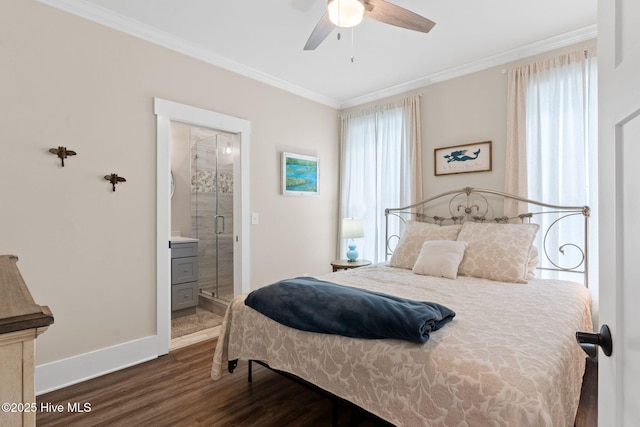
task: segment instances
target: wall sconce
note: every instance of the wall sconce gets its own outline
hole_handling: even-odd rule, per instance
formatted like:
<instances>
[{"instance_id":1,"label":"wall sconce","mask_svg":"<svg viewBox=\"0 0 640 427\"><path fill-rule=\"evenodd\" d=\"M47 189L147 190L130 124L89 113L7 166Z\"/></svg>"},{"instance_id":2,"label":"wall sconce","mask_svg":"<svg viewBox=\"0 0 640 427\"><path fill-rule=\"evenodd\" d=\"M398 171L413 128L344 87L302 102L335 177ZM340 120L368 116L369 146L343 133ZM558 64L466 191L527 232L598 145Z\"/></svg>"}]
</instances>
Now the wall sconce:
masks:
<instances>
[{"instance_id":1,"label":"wall sconce","mask_svg":"<svg viewBox=\"0 0 640 427\"><path fill-rule=\"evenodd\" d=\"M349 249L346 254L349 262L356 262L359 254L356 249L356 245L353 239L358 238L364 237L363 222L361 218L344 218L342 221L342 237L345 239L352 239L348 245Z\"/></svg>"}]
</instances>

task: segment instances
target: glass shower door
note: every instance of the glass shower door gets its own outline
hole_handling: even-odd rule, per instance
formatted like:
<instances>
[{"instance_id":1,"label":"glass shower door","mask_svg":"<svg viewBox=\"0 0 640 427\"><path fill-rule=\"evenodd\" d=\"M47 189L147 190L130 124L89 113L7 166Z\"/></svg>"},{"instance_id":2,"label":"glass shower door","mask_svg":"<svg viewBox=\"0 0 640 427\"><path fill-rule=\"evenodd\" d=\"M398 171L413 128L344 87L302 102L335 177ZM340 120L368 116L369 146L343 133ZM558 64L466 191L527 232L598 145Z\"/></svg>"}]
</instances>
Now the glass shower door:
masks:
<instances>
[{"instance_id":1,"label":"glass shower door","mask_svg":"<svg viewBox=\"0 0 640 427\"><path fill-rule=\"evenodd\" d=\"M212 135L203 135L199 133L196 137L192 134L191 150L192 162L192 235L199 239L199 286L201 295L229 302L233 297L233 170L235 135L211 130Z\"/></svg>"}]
</instances>

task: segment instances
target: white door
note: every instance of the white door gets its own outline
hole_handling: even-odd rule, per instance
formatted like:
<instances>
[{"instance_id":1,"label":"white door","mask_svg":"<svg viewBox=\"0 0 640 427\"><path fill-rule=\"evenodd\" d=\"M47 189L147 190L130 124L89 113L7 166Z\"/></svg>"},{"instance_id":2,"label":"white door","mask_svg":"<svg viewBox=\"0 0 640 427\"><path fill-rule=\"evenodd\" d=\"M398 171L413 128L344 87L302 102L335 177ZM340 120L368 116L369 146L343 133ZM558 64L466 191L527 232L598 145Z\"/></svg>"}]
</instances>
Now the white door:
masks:
<instances>
[{"instance_id":1,"label":"white door","mask_svg":"<svg viewBox=\"0 0 640 427\"><path fill-rule=\"evenodd\" d=\"M640 0L599 0L598 23L599 122L600 218L600 323L609 325L613 338L613 351L610 358L599 354L599 403L598 422L600 426L640 426L640 269L637 264L640 259L640 27Z\"/></svg>"}]
</instances>

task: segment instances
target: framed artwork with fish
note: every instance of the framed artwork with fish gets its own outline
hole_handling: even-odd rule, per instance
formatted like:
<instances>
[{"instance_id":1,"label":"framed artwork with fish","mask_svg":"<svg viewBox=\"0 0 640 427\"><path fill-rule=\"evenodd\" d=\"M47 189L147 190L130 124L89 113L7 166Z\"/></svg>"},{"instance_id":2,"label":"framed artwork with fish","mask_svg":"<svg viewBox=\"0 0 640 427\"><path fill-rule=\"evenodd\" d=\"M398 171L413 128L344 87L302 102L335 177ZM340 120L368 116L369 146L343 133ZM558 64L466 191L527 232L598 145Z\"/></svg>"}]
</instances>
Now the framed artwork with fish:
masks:
<instances>
[{"instance_id":1,"label":"framed artwork with fish","mask_svg":"<svg viewBox=\"0 0 640 427\"><path fill-rule=\"evenodd\" d=\"M492 171L491 141L480 142L462 145L437 148L434 151L434 171L436 176L443 175L487 171Z\"/></svg>"}]
</instances>

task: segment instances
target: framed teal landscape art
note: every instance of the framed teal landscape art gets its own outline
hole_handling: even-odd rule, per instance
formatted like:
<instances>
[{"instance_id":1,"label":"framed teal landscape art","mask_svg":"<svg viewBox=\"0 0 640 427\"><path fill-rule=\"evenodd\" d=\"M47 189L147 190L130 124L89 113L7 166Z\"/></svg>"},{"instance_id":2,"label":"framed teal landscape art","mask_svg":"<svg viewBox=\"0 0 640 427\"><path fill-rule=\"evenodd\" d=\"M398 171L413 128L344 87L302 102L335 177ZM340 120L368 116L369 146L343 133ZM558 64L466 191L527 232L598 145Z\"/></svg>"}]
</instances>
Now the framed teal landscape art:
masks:
<instances>
[{"instance_id":1,"label":"framed teal landscape art","mask_svg":"<svg viewBox=\"0 0 640 427\"><path fill-rule=\"evenodd\" d=\"M319 195L319 165L320 161L318 157L282 152L282 193L285 195L303 195L312 196Z\"/></svg>"}]
</instances>

